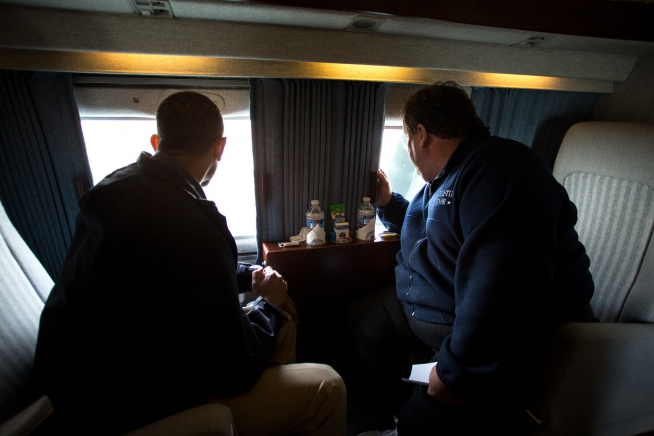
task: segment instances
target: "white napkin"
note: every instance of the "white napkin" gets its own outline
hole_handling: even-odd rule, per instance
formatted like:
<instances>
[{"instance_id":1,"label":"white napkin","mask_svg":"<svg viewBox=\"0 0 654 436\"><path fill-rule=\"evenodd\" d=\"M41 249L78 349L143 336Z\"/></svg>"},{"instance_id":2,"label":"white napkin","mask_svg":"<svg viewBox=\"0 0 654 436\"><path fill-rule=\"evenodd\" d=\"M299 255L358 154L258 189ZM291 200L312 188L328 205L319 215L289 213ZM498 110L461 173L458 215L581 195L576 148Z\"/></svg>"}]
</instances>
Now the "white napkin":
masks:
<instances>
[{"instance_id":1,"label":"white napkin","mask_svg":"<svg viewBox=\"0 0 654 436\"><path fill-rule=\"evenodd\" d=\"M305 243L307 234L308 234L308 230L307 227L303 227L298 235L289 237L290 241L291 242L280 242L279 245L280 247L293 246L302 245Z\"/></svg>"},{"instance_id":2,"label":"white napkin","mask_svg":"<svg viewBox=\"0 0 654 436\"><path fill-rule=\"evenodd\" d=\"M282 247L307 244L308 245L321 245L325 244L325 233L323 228L319 226L310 231L309 231L307 227L303 227L298 235L289 237L290 242L281 242L278 244Z\"/></svg>"},{"instance_id":3,"label":"white napkin","mask_svg":"<svg viewBox=\"0 0 654 436\"><path fill-rule=\"evenodd\" d=\"M321 245L325 244L325 233L323 227L317 226L306 235L306 241L307 245Z\"/></svg>"},{"instance_id":4,"label":"white napkin","mask_svg":"<svg viewBox=\"0 0 654 436\"><path fill-rule=\"evenodd\" d=\"M356 238L360 240L373 241L375 238L374 232L375 230L376 217L373 217L371 221L366 225L356 231Z\"/></svg>"},{"instance_id":5,"label":"white napkin","mask_svg":"<svg viewBox=\"0 0 654 436\"><path fill-rule=\"evenodd\" d=\"M303 227L300 232L297 236L292 236L289 238L291 242L298 243L298 244L305 241L308 233L308 231L307 227Z\"/></svg>"}]
</instances>

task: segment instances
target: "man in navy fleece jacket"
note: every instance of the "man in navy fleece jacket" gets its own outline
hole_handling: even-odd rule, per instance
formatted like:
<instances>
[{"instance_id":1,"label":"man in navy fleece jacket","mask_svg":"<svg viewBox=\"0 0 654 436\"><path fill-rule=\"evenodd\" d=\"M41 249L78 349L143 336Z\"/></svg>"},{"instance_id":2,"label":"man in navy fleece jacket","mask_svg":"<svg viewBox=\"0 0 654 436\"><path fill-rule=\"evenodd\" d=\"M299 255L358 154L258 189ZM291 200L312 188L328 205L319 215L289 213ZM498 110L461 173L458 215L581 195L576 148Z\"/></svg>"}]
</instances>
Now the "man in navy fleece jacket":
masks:
<instances>
[{"instance_id":1,"label":"man in navy fleece jacket","mask_svg":"<svg viewBox=\"0 0 654 436\"><path fill-rule=\"evenodd\" d=\"M397 429L400 435L447 434L481 434L495 429L503 434L517 433L538 380L552 330L563 321L594 321L589 303L594 290L588 258L574 228L578 215L564 188L553 177L547 166L532 150L519 142L491 136L465 92L453 82L435 84L411 95L402 108L409 157L426 184L411 202L392 191L387 176L380 170L379 216L389 230L402 234L395 288L382 290L353 306L350 322L355 343L367 365L375 365L378 384L388 384L389 400L403 400L399 377L408 377L409 355L428 349L438 363L430 373L429 386L417 386L400 409Z\"/></svg>"}]
</instances>

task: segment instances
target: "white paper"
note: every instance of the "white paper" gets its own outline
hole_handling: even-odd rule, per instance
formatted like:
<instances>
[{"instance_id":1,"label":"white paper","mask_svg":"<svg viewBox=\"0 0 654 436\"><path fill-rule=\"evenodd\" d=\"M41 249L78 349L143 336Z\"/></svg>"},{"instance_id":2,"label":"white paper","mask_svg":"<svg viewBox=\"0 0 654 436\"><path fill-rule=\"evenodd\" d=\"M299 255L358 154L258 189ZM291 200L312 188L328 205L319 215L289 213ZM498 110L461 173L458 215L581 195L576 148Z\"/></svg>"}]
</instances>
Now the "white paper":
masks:
<instances>
[{"instance_id":1,"label":"white paper","mask_svg":"<svg viewBox=\"0 0 654 436\"><path fill-rule=\"evenodd\" d=\"M317 226L308 233L306 237L306 241L307 245L321 245L325 244L325 233L323 227Z\"/></svg>"},{"instance_id":2,"label":"white paper","mask_svg":"<svg viewBox=\"0 0 654 436\"><path fill-rule=\"evenodd\" d=\"M360 240L366 240L371 241L375 239L374 233L375 229L376 217L373 217L369 223L356 231L356 238Z\"/></svg>"},{"instance_id":3,"label":"white paper","mask_svg":"<svg viewBox=\"0 0 654 436\"><path fill-rule=\"evenodd\" d=\"M297 236L292 236L289 238L291 242L297 243L301 242L305 242L308 231L307 227L302 227L301 231L300 232Z\"/></svg>"},{"instance_id":4,"label":"white paper","mask_svg":"<svg viewBox=\"0 0 654 436\"><path fill-rule=\"evenodd\" d=\"M404 381L424 385L429 385L429 376L433 367L438 363L432 362L431 363L419 364L414 364L412 367L411 373L408 379L403 378Z\"/></svg>"}]
</instances>

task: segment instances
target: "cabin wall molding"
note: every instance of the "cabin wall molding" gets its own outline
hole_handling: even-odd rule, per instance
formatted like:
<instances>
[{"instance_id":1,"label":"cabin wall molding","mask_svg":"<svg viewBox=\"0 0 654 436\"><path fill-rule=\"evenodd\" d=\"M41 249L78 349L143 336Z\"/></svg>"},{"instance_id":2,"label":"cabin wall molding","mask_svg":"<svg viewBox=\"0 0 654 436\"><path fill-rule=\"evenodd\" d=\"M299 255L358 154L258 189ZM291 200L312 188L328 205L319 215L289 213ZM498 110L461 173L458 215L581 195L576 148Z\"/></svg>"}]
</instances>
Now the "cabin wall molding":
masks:
<instances>
[{"instance_id":1,"label":"cabin wall molding","mask_svg":"<svg viewBox=\"0 0 654 436\"><path fill-rule=\"evenodd\" d=\"M609 81L485 73L394 67L262 60L117 53L98 53L42 50L6 49L0 48L0 68L7 69L39 71L61 71L79 73L128 74L137 75L168 75L233 78L299 78L341 80L360 80L378 82L428 84L440 81L453 80L463 86L475 86L522 89L533 89L609 93L613 92L613 82Z\"/></svg>"}]
</instances>

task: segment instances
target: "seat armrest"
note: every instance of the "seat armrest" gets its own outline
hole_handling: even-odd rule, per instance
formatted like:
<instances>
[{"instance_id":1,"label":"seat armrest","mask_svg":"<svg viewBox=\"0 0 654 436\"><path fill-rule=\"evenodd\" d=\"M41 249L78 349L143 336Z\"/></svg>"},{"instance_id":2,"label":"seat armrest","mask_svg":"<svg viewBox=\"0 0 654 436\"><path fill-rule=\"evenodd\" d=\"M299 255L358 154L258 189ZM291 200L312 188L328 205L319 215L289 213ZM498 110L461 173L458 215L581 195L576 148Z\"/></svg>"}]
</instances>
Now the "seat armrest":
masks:
<instances>
[{"instance_id":1,"label":"seat armrest","mask_svg":"<svg viewBox=\"0 0 654 436\"><path fill-rule=\"evenodd\" d=\"M126 434L126 436L235 436L236 432L234 427L232 411L227 407L221 404L214 403L210 403L187 410L171 416Z\"/></svg>"},{"instance_id":2,"label":"seat armrest","mask_svg":"<svg viewBox=\"0 0 654 436\"><path fill-rule=\"evenodd\" d=\"M531 411L542 423L536 435L560 434L635 434L654 429L654 378L651 373L654 360L654 324L596 323L569 323L560 326L555 335L542 388Z\"/></svg>"},{"instance_id":3,"label":"seat armrest","mask_svg":"<svg viewBox=\"0 0 654 436\"><path fill-rule=\"evenodd\" d=\"M51 415L54 409L50 399L46 396L42 396L29 406L7 421L0 424L0 436L15 436L26 435L43 423L47 417Z\"/></svg>"}]
</instances>

